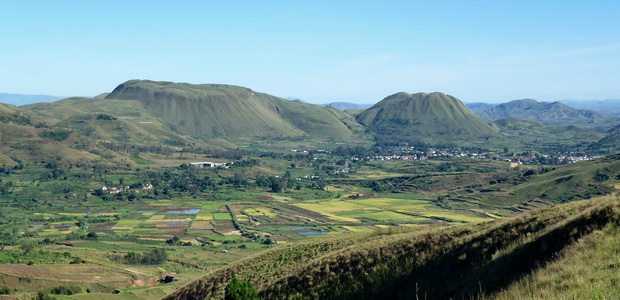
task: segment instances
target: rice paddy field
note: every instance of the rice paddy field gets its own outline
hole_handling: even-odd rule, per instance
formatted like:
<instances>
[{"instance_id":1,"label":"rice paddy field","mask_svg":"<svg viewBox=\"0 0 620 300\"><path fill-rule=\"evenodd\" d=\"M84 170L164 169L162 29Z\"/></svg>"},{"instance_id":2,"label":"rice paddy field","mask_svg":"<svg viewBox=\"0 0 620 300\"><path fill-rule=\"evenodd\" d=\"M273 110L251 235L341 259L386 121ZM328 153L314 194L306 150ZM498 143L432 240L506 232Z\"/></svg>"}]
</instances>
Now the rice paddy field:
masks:
<instances>
[{"instance_id":1,"label":"rice paddy field","mask_svg":"<svg viewBox=\"0 0 620 300\"><path fill-rule=\"evenodd\" d=\"M240 203L233 200L218 201L203 199L164 199L112 207L108 204L68 207L60 211L36 212L26 230L31 235L59 242L42 246L41 250L53 253L69 253L87 262L80 265L64 264L52 274L43 264L23 265L11 263L0 264L0 276L9 287L23 290L51 288L58 281L68 282L85 290L104 293L120 291L120 293L106 295L118 299L158 299L185 283L197 278L207 269L219 267L264 250L294 241L343 234L367 232L391 226L412 226L416 224L478 222L492 219L484 214L466 211L456 212L437 207L432 201L410 195L411 199L393 198L389 195L377 194L361 199L350 199L351 193L341 193L344 187L328 186L335 197L326 199L293 200L269 193L245 193ZM121 263L109 261L131 252L143 253L154 247L166 248L171 258L164 266L128 268ZM98 236L97 240L85 240L72 237L85 232L95 232ZM171 246L165 243L176 235L185 246ZM162 285L157 282L162 276L173 276L176 281ZM68 299L93 299L79 294ZM268 197L278 201L265 201ZM32 282L24 285L24 279ZM30 295L25 291L20 295Z\"/></svg>"},{"instance_id":2,"label":"rice paddy field","mask_svg":"<svg viewBox=\"0 0 620 300\"><path fill-rule=\"evenodd\" d=\"M252 254L293 241L343 234L368 232L389 226L436 223L477 222L492 219L484 215L468 212L459 213L441 209L428 200L391 198L387 195L376 195L361 199L350 199L351 193L340 193L345 188L330 186L325 189L332 191L336 197L327 199L291 200L279 196L277 201L260 200L278 195L268 193L245 194L244 200L238 203L233 200L217 201L202 199L166 199L112 206L108 203L97 202L65 208L61 211L38 212L25 230L31 235L58 241L53 244L41 246L42 250L53 253L69 253L87 263L76 265L64 263L52 273L43 264L23 265L10 263L0 264L0 276L9 287L23 290L51 288L60 280L93 292L105 293L121 292L105 296L120 299L157 299L199 276L204 270L220 267ZM143 253L154 247L166 248L171 258L164 266L129 268L113 259L131 252ZM98 236L97 240L73 239L72 234L95 232ZM185 246L170 247L166 242L176 236ZM177 281L162 285L157 282L163 276L173 276ZM66 298L77 299L91 299L82 294ZM260 238L247 237L251 234ZM25 291L20 295L30 295Z\"/></svg>"}]
</instances>

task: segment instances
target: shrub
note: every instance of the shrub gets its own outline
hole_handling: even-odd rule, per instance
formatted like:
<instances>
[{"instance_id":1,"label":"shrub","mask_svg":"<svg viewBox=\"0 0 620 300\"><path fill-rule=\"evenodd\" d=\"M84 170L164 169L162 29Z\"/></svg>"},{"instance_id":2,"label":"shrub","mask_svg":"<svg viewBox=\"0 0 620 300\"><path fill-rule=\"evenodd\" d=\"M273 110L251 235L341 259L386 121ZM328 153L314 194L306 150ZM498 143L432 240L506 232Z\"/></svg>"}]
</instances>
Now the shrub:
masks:
<instances>
[{"instance_id":1,"label":"shrub","mask_svg":"<svg viewBox=\"0 0 620 300\"><path fill-rule=\"evenodd\" d=\"M11 289L10 289L6 286L4 286L0 288L0 295L4 295L9 294L11 293Z\"/></svg>"},{"instance_id":2,"label":"shrub","mask_svg":"<svg viewBox=\"0 0 620 300\"><path fill-rule=\"evenodd\" d=\"M37 293L37 297L34 299L41 300L53 300L57 298L52 297L47 294L44 293L40 291Z\"/></svg>"},{"instance_id":3,"label":"shrub","mask_svg":"<svg viewBox=\"0 0 620 300\"><path fill-rule=\"evenodd\" d=\"M250 300L259 299L257 291L251 282L239 280L237 277L233 277L226 287L225 296L224 300Z\"/></svg>"},{"instance_id":4,"label":"shrub","mask_svg":"<svg viewBox=\"0 0 620 300\"><path fill-rule=\"evenodd\" d=\"M81 288L77 287L65 286L60 286L51 289L51 294L60 295L71 295L79 293L81 293Z\"/></svg>"}]
</instances>

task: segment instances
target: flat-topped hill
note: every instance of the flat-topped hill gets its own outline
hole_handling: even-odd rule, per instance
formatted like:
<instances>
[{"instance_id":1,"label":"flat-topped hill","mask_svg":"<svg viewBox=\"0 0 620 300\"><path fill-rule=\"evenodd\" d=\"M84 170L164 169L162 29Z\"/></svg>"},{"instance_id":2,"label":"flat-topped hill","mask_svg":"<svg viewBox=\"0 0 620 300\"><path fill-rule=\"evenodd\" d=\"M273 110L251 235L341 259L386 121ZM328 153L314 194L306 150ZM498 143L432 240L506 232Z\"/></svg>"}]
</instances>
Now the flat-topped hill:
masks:
<instances>
[{"instance_id":1,"label":"flat-topped hill","mask_svg":"<svg viewBox=\"0 0 620 300\"><path fill-rule=\"evenodd\" d=\"M283 136L320 135L339 138L349 138L353 132L339 117L339 112L316 105L293 101L254 91L248 88L230 85L212 84L194 84L150 81L144 80L130 80L118 86L106 99L114 99L137 100L143 103L145 109L156 117L174 125L181 132L208 137L267 136Z\"/></svg>"}]
</instances>

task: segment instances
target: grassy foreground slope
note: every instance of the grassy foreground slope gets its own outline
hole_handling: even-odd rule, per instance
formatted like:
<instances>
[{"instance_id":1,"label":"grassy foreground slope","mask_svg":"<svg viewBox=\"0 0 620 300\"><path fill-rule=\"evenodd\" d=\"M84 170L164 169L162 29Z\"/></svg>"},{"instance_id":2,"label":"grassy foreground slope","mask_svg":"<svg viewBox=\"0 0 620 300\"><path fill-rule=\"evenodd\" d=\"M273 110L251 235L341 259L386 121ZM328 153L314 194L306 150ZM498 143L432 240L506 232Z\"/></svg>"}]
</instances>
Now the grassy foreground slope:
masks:
<instances>
[{"instance_id":1,"label":"grassy foreground slope","mask_svg":"<svg viewBox=\"0 0 620 300\"><path fill-rule=\"evenodd\" d=\"M530 292L534 294L539 289L565 288L567 296L574 292L588 297L617 295L620 289L614 280L601 281L594 292L570 290L570 286L553 280L543 283L539 286L511 287L516 282L537 282L536 275L548 268L563 268L557 263L558 253L576 253L576 241L606 236L601 230L617 236L620 219L620 203L617 196L609 196L560 205L530 212L514 218L483 223L448 227L423 227L415 229L393 229L367 234L317 240L283 246L237 262L227 267L210 271L201 279L189 284L170 295L165 299L221 299L226 283L234 276L251 281L264 299L414 299L418 298L437 299L458 299L501 296L510 298L511 293ZM617 255L616 248L585 248L584 251L598 251L606 255ZM601 264L593 263L579 271L586 277L599 271L593 268ZM618 275L620 264L615 262L605 266ZM593 257L595 261L608 259Z\"/></svg>"},{"instance_id":2,"label":"grassy foreground slope","mask_svg":"<svg viewBox=\"0 0 620 300\"><path fill-rule=\"evenodd\" d=\"M617 223L608 225L577 241L572 245L558 253L557 259L551 262L543 268L537 269L529 275L513 283L492 297L496 299L609 299L615 299L620 293L620 274L618 268L620 264L620 229Z\"/></svg>"},{"instance_id":3,"label":"grassy foreground slope","mask_svg":"<svg viewBox=\"0 0 620 300\"><path fill-rule=\"evenodd\" d=\"M174 126L181 132L208 137L228 137L251 136L286 137L309 134L337 138L350 138L352 134L350 127L355 127L355 123L348 126L339 118L340 114L317 105L308 104L297 101L291 101L266 94L253 91L247 88L229 85L204 84L198 85L183 83L159 82L144 80L130 80L118 86L106 99L138 100L154 116Z\"/></svg>"}]
</instances>

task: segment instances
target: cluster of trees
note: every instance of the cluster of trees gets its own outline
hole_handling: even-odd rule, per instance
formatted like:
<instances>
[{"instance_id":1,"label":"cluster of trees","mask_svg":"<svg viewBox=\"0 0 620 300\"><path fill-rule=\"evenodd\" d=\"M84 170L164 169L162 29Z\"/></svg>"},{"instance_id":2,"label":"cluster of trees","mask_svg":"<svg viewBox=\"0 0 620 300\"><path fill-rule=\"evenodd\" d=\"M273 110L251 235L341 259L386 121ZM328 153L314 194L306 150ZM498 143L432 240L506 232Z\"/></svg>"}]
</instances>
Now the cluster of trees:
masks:
<instances>
[{"instance_id":1,"label":"cluster of trees","mask_svg":"<svg viewBox=\"0 0 620 300\"><path fill-rule=\"evenodd\" d=\"M369 181L364 183L364 186L370 188L376 192L395 192L408 191L416 188L412 181L423 176L400 176L402 177L385 178L387 179Z\"/></svg>"},{"instance_id":2,"label":"cluster of trees","mask_svg":"<svg viewBox=\"0 0 620 300\"><path fill-rule=\"evenodd\" d=\"M58 128L54 128L54 129L45 130L39 133L39 135L43 138L49 139L57 141L63 141L70 137L71 131L67 129Z\"/></svg>"},{"instance_id":3,"label":"cluster of trees","mask_svg":"<svg viewBox=\"0 0 620 300\"><path fill-rule=\"evenodd\" d=\"M167 261L168 257L167 253L166 253L165 249L161 248L155 248L143 254L132 252L127 253L123 258L123 261L127 264L152 265L161 264Z\"/></svg>"},{"instance_id":4,"label":"cluster of trees","mask_svg":"<svg viewBox=\"0 0 620 300\"><path fill-rule=\"evenodd\" d=\"M431 147L440 148L457 148L456 144L449 142L439 142L429 143L417 138L409 137L398 135L375 135L375 142L377 146L397 147L400 146L413 146L417 148L427 148Z\"/></svg>"},{"instance_id":5,"label":"cluster of trees","mask_svg":"<svg viewBox=\"0 0 620 300\"><path fill-rule=\"evenodd\" d=\"M185 242L181 241L179 237L175 235L174 237L166 240L166 242L168 245L175 246L192 246L192 243L190 242Z\"/></svg>"},{"instance_id":6,"label":"cluster of trees","mask_svg":"<svg viewBox=\"0 0 620 300\"><path fill-rule=\"evenodd\" d=\"M9 195L13 186L13 182L2 182L1 178L0 180L0 195L5 196Z\"/></svg>"},{"instance_id":7,"label":"cluster of trees","mask_svg":"<svg viewBox=\"0 0 620 300\"><path fill-rule=\"evenodd\" d=\"M231 167L236 168L252 167L260 165L260 161L256 159L244 159L242 160L234 161L231 165Z\"/></svg>"},{"instance_id":8,"label":"cluster of trees","mask_svg":"<svg viewBox=\"0 0 620 300\"><path fill-rule=\"evenodd\" d=\"M376 147L372 149L370 149L360 146L344 147L346 146L340 146L332 150L331 149L331 154L337 156L345 157L358 156L363 156L367 155L376 154L378 149Z\"/></svg>"},{"instance_id":9,"label":"cluster of trees","mask_svg":"<svg viewBox=\"0 0 620 300\"><path fill-rule=\"evenodd\" d=\"M216 182L208 176L199 174L197 173L200 171L189 168L180 170L180 172L173 172L169 170L162 172L156 172L150 171L139 174L139 177L152 182L155 187L154 195L168 195L172 191L193 193L206 191L216 189Z\"/></svg>"},{"instance_id":10,"label":"cluster of trees","mask_svg":"<svg viewBox=\"0 0 620 300\"><path fill-rule=\"evenodd\" d=\"M107 114L100 114L96 116L96 119L99 120L117 120L117 118L115 116Z\"/></svg>"},{"instance_id":11,"label":"cluster of trees","mask_svg":"<svg viewBox=\"0 0 620 300\"><path fill-rule=\"evenodd\" d=\"M282 177L272 176L267 176L262 173L257 174L252 182L245 172L241 171L235 172L233 176L214 179L204 174L205 170L194 168L179 168L178 172L167 170L163 172L156 172L150 171L139 174L140 178L148 179L155 184L154 196L165 195L169 195L173 192L193 193L219 190L221 186L230 184L236 187L256 187L267 188L272 192L278 193L293 189L299 190L303 187L317 189L323 189L325 186L325 182L319 179L307 180L296 180L291 178L290 172L286 171ZM245 160L241 162L249 166L259 163L253 160Z\"/></svg>"},{"instance_id":12,"label":"cluster of trees","mask_svg":"<svg viewBox=\"0 0 620 300\"><path fill-rule=\"evenodd\" d=\"M59 287L55 287L50 290L50 293L56 295L70 295L77 294L82 292L82 290L80 287L72 286L57 286Z\"/></svg>"},{"instance_id":13,"label":"cluster of trees","mask_svg":"<svg viewBox=\"0 0 620 300\"><path fill-rule=\"evenodd\" d=\"M161 145L147 145L141 144L141 145L126 143L117 143L106 141L104 142L100 142L99 145L107 149L112 151L129 153L136 156L144 152L159 154L164 155L172 155L175 151L173 148Z\"/></svg>"},{"instance_id":14,"label":"cluster of trees","mask_svg":"<svg viewBox=\"0 0 620 300\"><path fill-rule=\"evenodd\" d=\"M11 114L6 114L0 115L0 122L5 124L11 122L18 125L31 125L32 121L28 115L16 112Z\"/></svg>"},{"instance_id":15,"label":"cluster of trees","mask_svg":"<svg viewBox=\"0 0 620 300\"><path fill-rule=\"evenodd\" d=\"M243 159L246 153L244 151L237 149L225 150L221 150L207 149L199 147L194 147L190 145L183 148L181 152L185 153L198 154L206 154L211 157L218 158L222 158L235 160L239 160Z\"/></svg>"},{"instance_id":16,"label":"cluster of trees","mask_svg":"<svg viewBox=\"0 0 620 300\"><path fill-rule=\"evenodd\" d=\"M66 175L67 171L56 163L54 162L48 162L44 165L46 170L41 173L40 178L40 179L45 181L55 179L60 179L67 180L68 178Z\"/></svg>"},{"instance_id":17,"label":"cluster of trees","mask_svg":"<svg viewBox=\"0 0 620 300\"><path fill-rule=\"evenodd\" d=\"M11 293L12 291L11 289L6 286L2 286L1 288L0 286L0 295L6 295Z\"/></svg>"}]
</instances>

